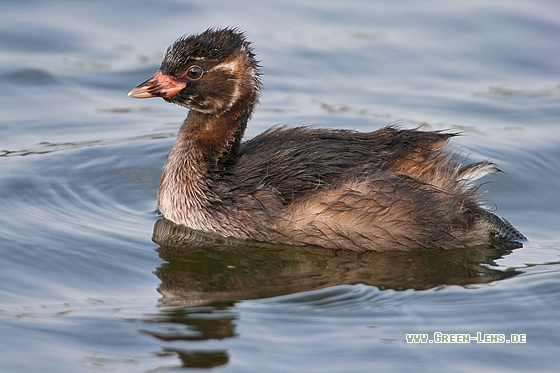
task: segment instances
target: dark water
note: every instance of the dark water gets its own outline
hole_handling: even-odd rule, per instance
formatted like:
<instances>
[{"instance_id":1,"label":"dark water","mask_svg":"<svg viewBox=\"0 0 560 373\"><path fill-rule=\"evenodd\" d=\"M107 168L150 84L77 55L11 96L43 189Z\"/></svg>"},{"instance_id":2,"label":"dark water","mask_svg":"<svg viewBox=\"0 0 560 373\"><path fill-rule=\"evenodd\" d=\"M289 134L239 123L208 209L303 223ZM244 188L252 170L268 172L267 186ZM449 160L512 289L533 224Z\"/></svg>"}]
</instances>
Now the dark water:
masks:
<instances>
[{"instance_id":1,"label":"dark water","mask_svg":"<svg viewBox=\"0 0 560 373\"><path fill-rule=\"evenodd\" d=\"M560 360L560 173L560 5L555 1L520 2L357 1L165 2L140 1L5 1L0 4L0 254L0 372L168 372L191 366L231 372L500 371L556 371ZM126 98L128 90L155 72L165 47L183 33L199 32L210 26L238 26L247 31L263 64L265 90L246 136L250 137L277 123L303 123L368 131L398 120L404 126L463 131L453 144L472 160L492 159L506 172L487 178L483 189L491 205L530 238L523 248L495 247L424 253L363 253L245 244L170 226L155 214L155 196L159 174L186 110L155 100L136 101ZM526 343L407 344L406 333L439 333L526 334Z\"/></svg>"}]
</instances>

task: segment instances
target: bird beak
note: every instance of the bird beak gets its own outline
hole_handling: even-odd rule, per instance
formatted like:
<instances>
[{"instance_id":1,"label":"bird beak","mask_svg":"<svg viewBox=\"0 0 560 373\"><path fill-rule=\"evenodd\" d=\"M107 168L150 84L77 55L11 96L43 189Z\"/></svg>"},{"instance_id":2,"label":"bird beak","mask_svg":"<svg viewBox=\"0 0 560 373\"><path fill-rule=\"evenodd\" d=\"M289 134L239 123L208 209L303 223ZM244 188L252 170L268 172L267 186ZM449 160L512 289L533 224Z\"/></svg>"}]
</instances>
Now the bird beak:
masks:
<instances>
[{"instance_id":1,"label":"bird beak","mask_svg":"<svg viewBox=\"0 0 560 373\"><path fill-rule=\"evenodd\" d=\"M160 70L156 74L144 82L132 89L128 94L129 97L136 98L151 98L156 97L169 98L175 95L187 86L185 82L177 82L173 77L163 74Z\"/></svg>"}]
</instances>

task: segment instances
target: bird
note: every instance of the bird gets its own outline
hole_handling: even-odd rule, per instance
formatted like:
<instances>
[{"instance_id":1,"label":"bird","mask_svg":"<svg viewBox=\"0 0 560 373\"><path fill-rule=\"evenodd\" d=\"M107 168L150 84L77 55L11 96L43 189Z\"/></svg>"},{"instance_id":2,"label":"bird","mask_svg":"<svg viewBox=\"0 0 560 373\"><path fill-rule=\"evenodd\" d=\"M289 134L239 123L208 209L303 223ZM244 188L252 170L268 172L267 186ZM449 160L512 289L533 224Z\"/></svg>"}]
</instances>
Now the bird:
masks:
<instances>
[{"instance_id":1,"label":"bird","mask_svg":"<svg viewBox=\"0 0 560 373\"><path fill-rule=\"evenodd\" d=\"M134 98L160 98L189 109L162 171L157 194L157 207L164 219L189 228L238 239L299 246L311 246L358 251L404 251L450 249L487 245L493 240L518 243L526 238L511 223L488 210L475 181L500 169L490 161L463 164L448 147L448 140L458 134L441 130L406 129L393 123L371 132L361 132L345 129L325 129L302 125L276 125L248 140L242 139L261 92L261 67L251 44L242 30L229 28L208 28L201 33L182 36L169 46L155 75L132 89L127 96Z\"/></svg>"}]
</instances>

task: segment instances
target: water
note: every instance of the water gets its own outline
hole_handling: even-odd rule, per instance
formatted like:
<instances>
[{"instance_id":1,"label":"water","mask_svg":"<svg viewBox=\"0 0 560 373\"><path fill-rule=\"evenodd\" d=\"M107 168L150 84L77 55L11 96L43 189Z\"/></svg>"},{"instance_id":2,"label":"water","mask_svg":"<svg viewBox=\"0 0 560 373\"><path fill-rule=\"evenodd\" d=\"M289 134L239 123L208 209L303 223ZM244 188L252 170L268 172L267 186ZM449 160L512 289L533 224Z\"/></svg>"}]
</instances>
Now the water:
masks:
<instances>
[{"instance_id":1,"label":"water","mask_svg":"<svg viewBox=\"0 0 560 373\"><path fill-rule=\"evenodd\" d=\"M560 125L560 6L555 2L359 2L290 1L232 2L133 1L107 2L4 1L0 13L0 191L0 371L9 372L164 372L189 367L229 372L346 372L426 370L439 371L557 371L560 321L560 175ZM265 90L247 133L248 138L277 123L300 123L368 131L398 120L403 126L462 131L452 144L472 160L492 159L506 172L487 178L483 189L490 204L530 238L523 248L496 247L426 253L363 253L245 244L170 226L155 213L155 195L160 172L186 110L156 100L130 100L126 92L157 70L163 50L179 36L218 25L244 28L262 61ZM406 344L406 333L439 333L526 334L526 344Z\"/></svg>"}]
</instances>

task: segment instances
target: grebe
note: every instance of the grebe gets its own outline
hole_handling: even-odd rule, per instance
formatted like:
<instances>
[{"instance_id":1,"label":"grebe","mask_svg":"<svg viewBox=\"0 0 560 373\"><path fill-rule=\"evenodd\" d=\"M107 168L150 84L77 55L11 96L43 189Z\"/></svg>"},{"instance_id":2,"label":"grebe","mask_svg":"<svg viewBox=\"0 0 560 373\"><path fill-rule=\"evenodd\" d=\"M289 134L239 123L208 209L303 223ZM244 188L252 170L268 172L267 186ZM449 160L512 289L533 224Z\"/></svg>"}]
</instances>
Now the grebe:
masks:
<instances>
[{"instance_id":1,"label":"grebe","mask_svg":"<svg viewBox=\"0 0 560 373\"><path fill-rule=\"evenodd\" d=\"M499 169L489 161L463 165L446 150L446 142L455 134L438 131L422 131L389 126L367 134L346 130L318 129L301 126L278 126L242 143L245 129L259 98L261 83L258 61L243 33L236 29L207 29L201 34L181 37L167 49L160 68L155 75L130 91L128 96L136 98L162 97L165 101L181 105L190 109L164 167L158 190L158 209L165 218L177 224L223 236L294 245L316 245L328 248L355 250L422 250L465 247L488 244L490 236L505 241L518 241L526 238L508 222L485 209L473 181Z\"/></svg>"}]
</instances>

